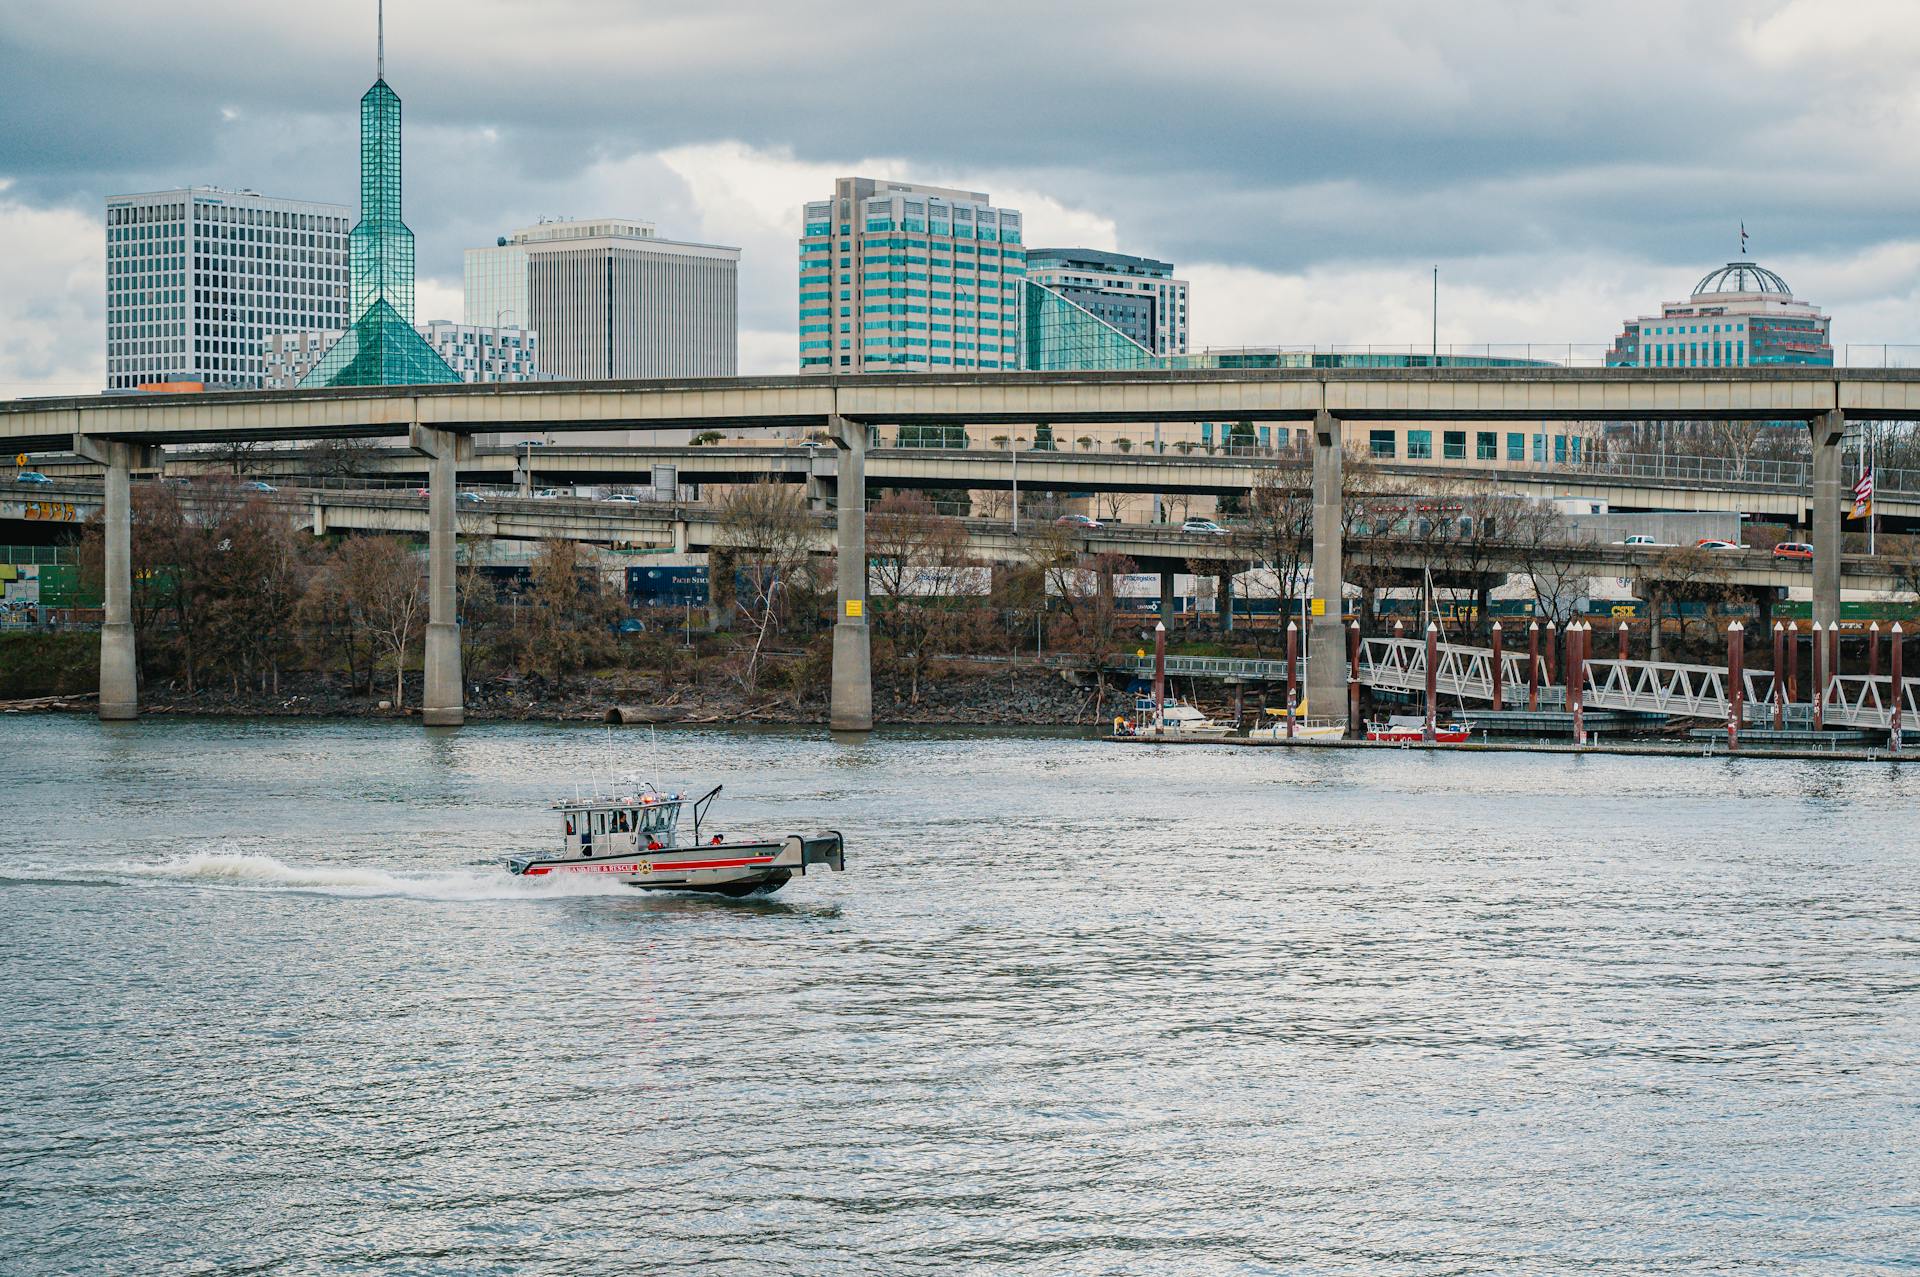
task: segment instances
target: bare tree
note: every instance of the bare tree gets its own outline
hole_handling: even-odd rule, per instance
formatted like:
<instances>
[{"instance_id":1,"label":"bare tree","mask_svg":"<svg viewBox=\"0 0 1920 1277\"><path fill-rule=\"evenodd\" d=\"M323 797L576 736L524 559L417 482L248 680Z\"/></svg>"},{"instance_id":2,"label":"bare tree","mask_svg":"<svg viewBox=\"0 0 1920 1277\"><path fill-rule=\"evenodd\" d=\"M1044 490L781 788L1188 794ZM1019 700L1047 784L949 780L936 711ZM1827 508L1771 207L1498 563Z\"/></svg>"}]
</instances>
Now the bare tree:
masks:
<instances>
[{"instance_id":1,"label":"bare tree","mask_svg":"<svg viewBox=\"0 0 1920 1277\"><path fill-rule=\"evenodd\" d=\"M1730 582L1724 564L1715 551L1694 547L1679 546L1663 550L1655 559L1648 574L1658 582L1662 596L1677 603L1701 603L1706 624L1711 630L1715 612L1737 592ZM1689 641L1691 622L1685 607L1675 607L1674 611L1678 625L1678 637L1683 645Z\"/></svg>"},{"instance_id":2,"label":"bare tree","mask_svg":"<svg viewBox=\"0 0 1920 1277\"><path fill-rule=\"evenodd\" d=\"M428 600L421 561L396 537L358 537L343 544L338 559L340 578L355 625L369 637L376 656L384 656L392 665L395 683L394 702L396 710L404 705L404 677L406 653L421 632Z\"/></svg>"},{"instance_id":3,"label":"bare tree","mask_svg":"<svg viewBox=\"0 0 1920 1277\"><path fill-rule=\"evenodd\" d=\"M893 655L909 674L911 699L917 703L921 677L958 606L972 571L967 564L968 535L960 520L938 514L922 493L898 493L881 501L869 516L867 537L880 629L890 641Z\"/></svg>"},{"instance_id":4,"label":"bare tree","mask_svg":"<svg viewBox=\"0 0 1920 1277\"><path fill-rule=\"evenodd\" d=\"M1591 568L1573 563L1569 557L1571 536L1564 516L1548 502L1517 501L1508 513L1506 540L1519 554L1534 591L1536 609L1552 622L1564 625L1572 616L1591 574Z\"/></svg>"},{"instance_id":5,"label":"bare tree","mask_svg":"<svg viewBox=\"0 0 1920 1277\"><path fill-rule=\"evenodd\" d=\"M1234 527L1232 543L1250 559L1268 567L1274 575L1276 588L1283 598L1297 598L1306 592L1311 572L1313 533L1312 471L1297 452L1283 453L1279 464L1256 466L1243 517Z\"/></svg>"},{"instance_id":6,"label":"bare tree","mask_svg":"<svg viewBox=\"0 0 1920 1277\"><path fill-rule=\"evenodd\" d=\"M324 478L347 479L363 477L372 473L372 463L378 450L378 444L374 440L344 437L323 439L315 442L307 453L307 461L315 474Z\"/></svg>"},{"instance_id":7,"label":"bare tree","mask_svg":"<svg viewBox=\"0 0 1920 1277\"><path fill-rule=\"evenodd\" d=\"M811 593L811 554L819 529L799 489L780 484L762 483L733 487L719 505L716 547L733 565L736 584L733 593L736 607L755 637L740 678L749 694L756 688L761 656L768 634L774 630L796 591L804 587ZM863 500L862 494L842 494L843 499Z\"/></svg>"}]
</instances>

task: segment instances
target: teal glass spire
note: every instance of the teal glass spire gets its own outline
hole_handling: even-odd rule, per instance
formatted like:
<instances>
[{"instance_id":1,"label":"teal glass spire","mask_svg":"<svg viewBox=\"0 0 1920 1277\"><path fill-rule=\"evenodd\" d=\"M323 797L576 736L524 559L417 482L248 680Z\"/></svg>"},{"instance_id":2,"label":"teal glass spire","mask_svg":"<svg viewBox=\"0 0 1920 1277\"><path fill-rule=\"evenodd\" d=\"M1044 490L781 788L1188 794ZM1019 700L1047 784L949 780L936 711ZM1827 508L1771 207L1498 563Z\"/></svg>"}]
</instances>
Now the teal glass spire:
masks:
<instances>
[{"instance_id":1,"label":"teal glass spire","mask_svg":"<svg viewBox=\"0 0 1920 1277\"><path fill-rule=\"evenodd\" d=\"M350 327L299 384L302 388L378 385L453 384L461 379L415 329L415 241L402 218L402 102L384 79L384 37L382 12L377 79L360 100L361 217L350 233Z\"/></svg>"},{"instance_id":2,"label":"teal glass spire","mask_svg":"<svg viewBox=\"0 0 1920 1277\"><path fill-rule=\"evenodd\" d=\"M414 323L415 241L401 214L402 176L402 110L399 96L381 78L370 87L360 102L360 219L351 232L351 315L362 315L378 300L384 299L408 324Z\"/></svg>"}]
</instances>

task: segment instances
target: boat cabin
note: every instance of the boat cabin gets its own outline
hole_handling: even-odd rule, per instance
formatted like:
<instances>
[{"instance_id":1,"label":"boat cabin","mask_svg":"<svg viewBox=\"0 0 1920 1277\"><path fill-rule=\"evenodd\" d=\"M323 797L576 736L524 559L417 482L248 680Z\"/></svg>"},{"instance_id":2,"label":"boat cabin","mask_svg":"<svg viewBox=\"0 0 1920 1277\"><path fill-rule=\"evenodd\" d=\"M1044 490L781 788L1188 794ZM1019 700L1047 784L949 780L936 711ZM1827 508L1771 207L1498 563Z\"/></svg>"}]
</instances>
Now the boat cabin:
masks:
<instances>
[{"instance_id":1,"label":"boat cabin","mask_svg":"<svg viewBox=\"0 0 1920 1277\"><path fill-rule=\"evenodd\" d=\"M554 808L561 813L566 854L590 858L674 847L678 840L678 824L683 804L679 794L667 795L648 791L614 798L599 797L554 803Z\"/></svg>"}]
</instances>

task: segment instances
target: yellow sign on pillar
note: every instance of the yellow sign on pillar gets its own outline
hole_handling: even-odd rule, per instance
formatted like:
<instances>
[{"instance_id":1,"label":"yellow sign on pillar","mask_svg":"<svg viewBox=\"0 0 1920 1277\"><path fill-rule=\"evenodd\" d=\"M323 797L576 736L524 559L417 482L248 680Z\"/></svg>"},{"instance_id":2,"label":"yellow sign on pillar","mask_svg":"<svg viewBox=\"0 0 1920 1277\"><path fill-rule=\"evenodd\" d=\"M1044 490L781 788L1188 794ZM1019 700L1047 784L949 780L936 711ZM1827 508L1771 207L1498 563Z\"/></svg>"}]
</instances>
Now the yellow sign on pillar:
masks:
<instances>
[{"instance_id":1,"label":"yellow sign on pillar","mask_svg":"<svg viewBox=\"0 0 1920 1277\"><path fill-rule=\"evenodd\" d=\"M846 602L845 606L847 618L857 618L863 616L863 600L853 599Z\"/></svg>"},{"instance_id":2,"label":"yellow sign on pillar","mask_svg":"<svg viewBox=\"0 0 1920 1277\"><path fill-rule=\"evenodd\" d=\"M1313 616L1326 616L1326 600L1322 598L1313 598L1310 602L1310 614Z\"/></svg>"}]
</instances>

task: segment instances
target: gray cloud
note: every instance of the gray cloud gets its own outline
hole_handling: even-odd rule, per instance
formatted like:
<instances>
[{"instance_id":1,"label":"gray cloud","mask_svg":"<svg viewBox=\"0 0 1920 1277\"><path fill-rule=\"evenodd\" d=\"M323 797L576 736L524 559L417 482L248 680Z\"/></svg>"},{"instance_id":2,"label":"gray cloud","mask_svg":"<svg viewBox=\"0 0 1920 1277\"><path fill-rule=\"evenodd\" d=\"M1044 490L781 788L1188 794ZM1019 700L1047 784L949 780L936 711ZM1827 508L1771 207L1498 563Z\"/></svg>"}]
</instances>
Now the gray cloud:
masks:
<instances>
[{"instance_id":1,"label":"gray cloud","mask_svg":"<svg viewBox=\"0 0 1920 1277\"><path fill-rule=\"evenodd\" d=\"M460 250L545 214L649 217L669 236L731 226L660 156L677 148L735 142L798 164L837 170L864 156L898 156L915 175L1038 192L1114 222L1123 247L1181 260L1281 274L1447 263L1523 288L1557 259L1645 272L1649 306L1677 279L1728 255L1743 217L1762 255L1839 261L1907 240L1920 183L1905 160L1916 114L1907 72L1920 48L1920 15L1893 0L1620 1L1603 7L1563 0L1305 3L999 3L878 12L849 0L797 5L715 0L688 14L611 0L394 0L389 5L389 76L407 104L407 214L419 237L423 274L457 281ZM157 8L134 0L75 0L0 14L0 200L96 213L105 194L201 181L351 203L355 197L355 102L372 74L372 2L277 8L201 0ZM748 263L742 311L749 328L790 328L790 253ZM1596 313L1574 337L1601 339L1619 316ZM1862 304L1914 295L1905 276Z\"/></svg>"}]
</instances>

